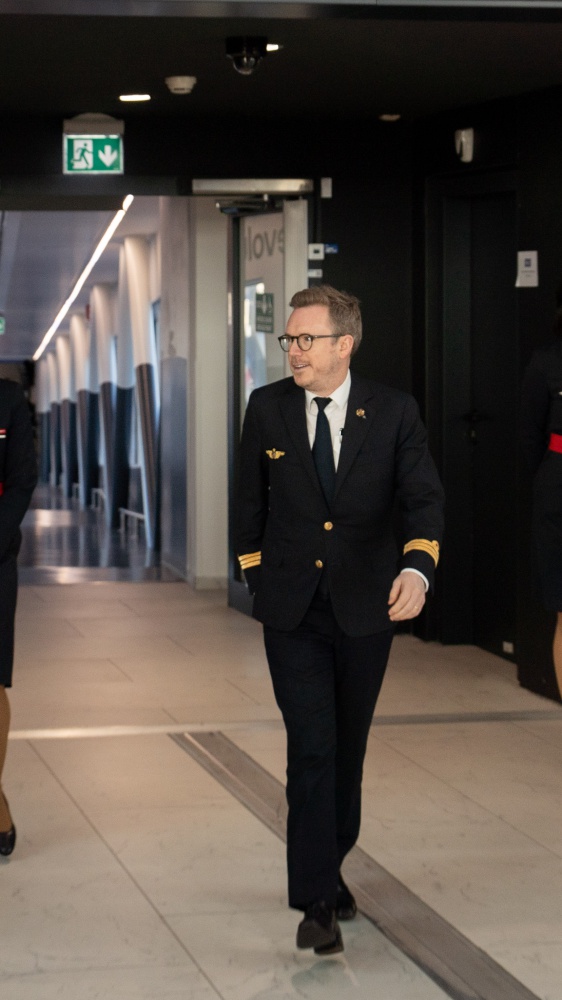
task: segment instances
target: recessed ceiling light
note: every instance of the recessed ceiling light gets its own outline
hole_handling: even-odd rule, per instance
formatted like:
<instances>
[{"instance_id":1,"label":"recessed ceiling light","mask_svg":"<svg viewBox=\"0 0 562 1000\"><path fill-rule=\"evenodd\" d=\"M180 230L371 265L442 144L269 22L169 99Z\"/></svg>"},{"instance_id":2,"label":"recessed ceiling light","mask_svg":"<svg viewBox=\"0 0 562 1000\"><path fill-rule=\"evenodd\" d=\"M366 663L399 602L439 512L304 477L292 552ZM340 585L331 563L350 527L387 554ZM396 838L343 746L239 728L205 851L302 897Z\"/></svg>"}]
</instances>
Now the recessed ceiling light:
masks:
<instances>
[{"instance_id":1,"label":"recessed ceiling light","mask_svg":"<svg viewBox=\"0 0 562 1000\"><path fill-rule=\"evenodd\" d=\"M386 122L395 122L401 119L401 114L379 114L379 120Z\"/></svg>"},{"instance_id":2,"label":"recessed ceiling light","mask_svg":"<svg viewBox=\"0 0 562 1000\"><path fill-rule=\"evenodd\" d=\"M145 102L151 99L151 94L132 93L134 94L124 94L120 95L119 100L123 102Z\"/></svg>"},{"instance_id":3,"label":"recessed ceiling light","mask_svg":"<svg viewBox=\"0 0 562 1000\"><path fill-rule=\"evenodd\" d=\"M282 47L280 44L276 43L268 43L266 47L267 52L274 52L279 51Z\"/></svg>"}]
</instances>

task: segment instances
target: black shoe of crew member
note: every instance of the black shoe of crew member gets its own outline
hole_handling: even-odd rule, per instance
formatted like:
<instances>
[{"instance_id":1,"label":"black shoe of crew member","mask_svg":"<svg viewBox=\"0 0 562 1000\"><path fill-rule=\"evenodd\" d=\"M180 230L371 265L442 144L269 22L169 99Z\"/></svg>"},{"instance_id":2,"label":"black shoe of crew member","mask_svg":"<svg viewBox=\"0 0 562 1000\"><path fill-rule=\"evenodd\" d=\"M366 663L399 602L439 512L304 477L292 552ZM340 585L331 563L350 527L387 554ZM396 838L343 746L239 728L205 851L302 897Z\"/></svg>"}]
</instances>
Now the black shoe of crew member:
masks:
<instances>
[{"instance_id":1,"label":"black shoe of crew member","mask_svg":"<svg viewBox=\"0 0 562 1000\"><path fill-rule=\"evenodd\" d=\"M309 905L306 909L304 917L298 927L297 936L297 947L301 949L313 948L316 954L333 954L343 951L343 946L340 929L336 919L335 909L329 906L322 900Z\"/></svg>"},{"instance_id":2,"label":"black shoe of crew member","mask_svg":"<svg viewBox=\"0 0 562 1000\"><path fill-rule=\"evenodd\" d=\"M336 905L335 909L337 920L342 921L348 921L355 918L357 911L357 905L355 899L342 877L340 872L338 879Z\"/></svg>"}]
</instances>

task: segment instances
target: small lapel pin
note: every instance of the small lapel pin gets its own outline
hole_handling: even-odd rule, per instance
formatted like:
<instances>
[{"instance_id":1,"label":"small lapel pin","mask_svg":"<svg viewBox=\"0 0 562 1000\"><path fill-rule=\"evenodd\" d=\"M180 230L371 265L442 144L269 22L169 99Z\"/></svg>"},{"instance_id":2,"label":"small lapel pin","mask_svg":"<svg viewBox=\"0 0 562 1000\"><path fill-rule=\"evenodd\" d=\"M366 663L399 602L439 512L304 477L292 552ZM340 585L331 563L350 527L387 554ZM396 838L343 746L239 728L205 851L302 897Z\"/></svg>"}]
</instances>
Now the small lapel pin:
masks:
<instances>
[{"instance_id":1,"label":"small lapel pin","mask_svg":"<svg viewBox=\"0 0 562 1000\"><path fill-rule=\"evenodd\" d=\"M356 410L356 416L361 418L365 420L366 416L364 409L360 408Z\"/></svg>"},{"instance_id":2,"label":"small lapel pin","mask_svg":"<svg viewBox=\"0 0 562 1000\"><path fill-rule=\"evenodd\" d=\"M285 451L280 451L274 448L270 450L266 450L266 453L270 459L276 460L285 455Z\"/></svg>"}]
</instances>

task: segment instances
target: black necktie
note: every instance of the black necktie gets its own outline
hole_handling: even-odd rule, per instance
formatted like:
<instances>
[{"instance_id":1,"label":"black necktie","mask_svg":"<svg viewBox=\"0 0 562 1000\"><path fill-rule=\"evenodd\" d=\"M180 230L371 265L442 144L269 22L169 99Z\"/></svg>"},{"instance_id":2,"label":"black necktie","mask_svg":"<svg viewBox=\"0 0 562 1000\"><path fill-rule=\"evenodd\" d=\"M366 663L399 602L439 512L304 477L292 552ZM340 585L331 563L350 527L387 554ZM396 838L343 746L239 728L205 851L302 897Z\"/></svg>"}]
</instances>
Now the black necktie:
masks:
<instances>
[{"instance_id":1,"label":"black necktie","mask_svg":"<svg viewBox=\"0 0 562 1000\"><path fill-rule=\"evenodd\" d=\"M314 399L318 408L315 437L312 452L319 479L328 505L332 503L336 475L330 426L325 411L326 406L331 402L331 398L315 397Z\"/></svg>"}]
</instances>

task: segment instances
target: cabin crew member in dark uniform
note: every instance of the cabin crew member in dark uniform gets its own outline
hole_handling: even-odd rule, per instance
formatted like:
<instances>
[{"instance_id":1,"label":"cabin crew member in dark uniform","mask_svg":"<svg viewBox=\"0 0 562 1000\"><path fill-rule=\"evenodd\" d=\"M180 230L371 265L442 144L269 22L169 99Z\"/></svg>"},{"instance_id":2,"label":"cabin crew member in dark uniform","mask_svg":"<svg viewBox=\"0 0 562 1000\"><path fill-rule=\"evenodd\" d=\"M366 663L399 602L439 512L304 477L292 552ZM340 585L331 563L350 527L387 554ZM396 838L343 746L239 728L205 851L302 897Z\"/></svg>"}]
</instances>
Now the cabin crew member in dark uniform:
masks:
<instances>
[{"instance_id":1,"label":"cabin crew member in dark uniform","mask_svg":"<svg viewBox=\"0 0 562 1000\"><path fill-rule=\"evenodd\" d=\"M16 831L1 785L2 772L6 754L10 717L10 711L6 688L11 687L14 645L14 626L17 592L17 557L21 541L20 524L29 505L36 482L36 457L29 408L23 391L16 382L0 377L0 855L10 855L15 847Z\"/></svg>"},{"instance_id":2,"label":"cabin crew member in dark uniform","mask_svg":"<svg viewBox=\"0 0 562 1000\"><path fill-rule=\"evenodd\" d=\"M297 933L297 945L323 955L343 950L339 921L353 918L356 903L341 875L341 865L359 835L362 769L370 725L386 667L395 624L418 616L433 580L442 533L443 492L426 444L426 433L412 397L349 372L350 360L361 340L361 317L357 298L327 286L317 286L294 294L286 334L278 339L288 353L292 376L252 392L243 426L237 508L237 551L250 591L255 594L253 614L264 626L265 647L275 693L287 731L287 851L290 906L305 912ZM402 534L399 553L393 529L395 500L401 512Z\"/></svg>"},{"instance_id":3,"label":"cabin crew member in dark uniform","mask_svg":"<svg viewBox=\"0 0 562 1000\"><path fill-rule=\"evenodd\" d=\"M555 340L548 346L534 353L524 374L522 393L522 443L529 466L534 476L532 531L534 569L538 580L541 601L546 608L558 612L553 644L553 658L558 689L562 697L562 283L557 295L558 308L555 325Z\"/></svg>"}]
</instances>

